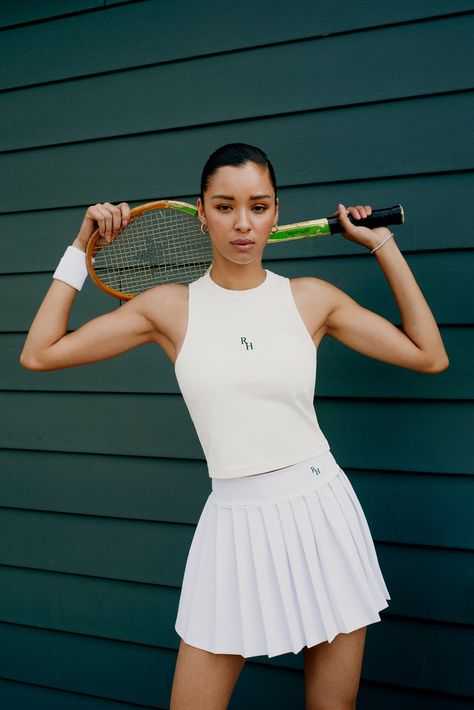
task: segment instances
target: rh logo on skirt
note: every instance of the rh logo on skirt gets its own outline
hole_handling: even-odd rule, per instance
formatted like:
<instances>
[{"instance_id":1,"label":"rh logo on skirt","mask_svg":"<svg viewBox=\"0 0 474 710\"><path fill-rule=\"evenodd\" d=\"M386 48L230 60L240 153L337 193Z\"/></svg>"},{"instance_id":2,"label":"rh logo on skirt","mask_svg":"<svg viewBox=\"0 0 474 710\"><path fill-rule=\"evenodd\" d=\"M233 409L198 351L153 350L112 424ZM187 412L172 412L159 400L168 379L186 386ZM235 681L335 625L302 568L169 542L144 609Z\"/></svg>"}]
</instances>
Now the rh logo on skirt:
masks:
<instances>
[{"instance_id":1,"label":"rh logo on skirt","mask_svg":"<svg viewBox=\"0 0 474 710\"><path fill-rule=\"evenodd\" d=\"M317 474L318 476L321 472L320 469L318 468L320 467L316 468L313 466L311 466L311 470L312 472Z\"/></svg>"}]
</instances>

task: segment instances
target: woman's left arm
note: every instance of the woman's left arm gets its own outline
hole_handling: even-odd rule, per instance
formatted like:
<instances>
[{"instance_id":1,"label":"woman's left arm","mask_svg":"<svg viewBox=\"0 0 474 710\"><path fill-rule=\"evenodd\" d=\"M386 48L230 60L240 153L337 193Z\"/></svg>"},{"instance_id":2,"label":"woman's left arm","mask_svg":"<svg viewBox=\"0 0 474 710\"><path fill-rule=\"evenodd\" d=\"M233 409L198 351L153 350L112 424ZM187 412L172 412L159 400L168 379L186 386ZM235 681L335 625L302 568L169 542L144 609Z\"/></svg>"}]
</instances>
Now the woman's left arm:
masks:
<instances>
[{"instance_id":1,"label":"woman's left arm","mask_svg":"<svg viewBox=\"0 0 474 710\"><path fill-rule=\"evenodd\" d=\"M350 347L369 356L406 368L429 373L438 373L448 368L449 360L436 321L406 261L392 237L373 253L386 277L398 305L402 323L402 330L383 317L361 306L339 289L330 286L331 307L326 318L326 332ZM385 227L370 229L352 224L348 217L348 212L356 219L367 217L372 211L370 205L345 208L341 203L336 214L344 229L343 236L372 250L390 235L390 231Z\"/></svg>"}]
</instances>

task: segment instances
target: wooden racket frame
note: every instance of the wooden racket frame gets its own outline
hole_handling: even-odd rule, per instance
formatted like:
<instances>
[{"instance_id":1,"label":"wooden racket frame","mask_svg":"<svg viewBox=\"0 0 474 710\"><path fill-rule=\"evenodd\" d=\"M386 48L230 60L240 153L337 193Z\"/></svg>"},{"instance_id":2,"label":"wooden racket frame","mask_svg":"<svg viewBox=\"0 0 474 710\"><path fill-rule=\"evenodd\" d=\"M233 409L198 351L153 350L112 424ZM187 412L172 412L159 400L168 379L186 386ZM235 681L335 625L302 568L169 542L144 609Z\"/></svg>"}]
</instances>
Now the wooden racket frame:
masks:
<instances>
[{"instance_id":1,"label":"wooden racket frame","mask_svg":"<svg viewBox=\"0 0 474 710\"><path fill-rule=\"evenodd\" d=\"M122 300L129 300L135 296L114 290L109 287L96 276L92 260L95 254L95 244L102 238L98 227L90 237L86 250L86 262L89 274L93 282L102 290L108 294ZM194 216L197 216L197 207L185 202L167 199L153 201L139 205L130 209L130 218L129 225L136 218L142 214L153 209L166 208L175 208L189 213ZM116 239L119 238L120 234L123 230L119 230ZM103 246L107 246L106 242Z\"/></svg>"}]
</instances>

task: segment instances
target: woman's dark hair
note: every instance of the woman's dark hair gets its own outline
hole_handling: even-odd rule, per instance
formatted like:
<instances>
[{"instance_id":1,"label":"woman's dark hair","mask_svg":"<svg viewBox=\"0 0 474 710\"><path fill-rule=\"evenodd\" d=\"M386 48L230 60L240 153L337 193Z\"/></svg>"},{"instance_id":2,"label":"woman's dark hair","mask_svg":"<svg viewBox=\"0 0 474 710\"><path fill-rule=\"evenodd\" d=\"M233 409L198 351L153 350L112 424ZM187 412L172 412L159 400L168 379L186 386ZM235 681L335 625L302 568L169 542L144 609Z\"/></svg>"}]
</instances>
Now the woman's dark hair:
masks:
<instances>
[{"instance_id":1,"label":"woman's dark hair","mask_svg":"<svg viewBox=\"0 0 474 710\"><path fill-rule=\"evenodd\" d=\"M277 193L276 180L273 166L265 152L258 147L243 143L228 143L216 149L209 157L203 168L201 179L200 196L203 203L204 201L204 193L207 189L211 177L220 167L227 166L240 166L250 161L268 169L270 179L275 192L275 200Z\"/></svg>"}]
</instances>

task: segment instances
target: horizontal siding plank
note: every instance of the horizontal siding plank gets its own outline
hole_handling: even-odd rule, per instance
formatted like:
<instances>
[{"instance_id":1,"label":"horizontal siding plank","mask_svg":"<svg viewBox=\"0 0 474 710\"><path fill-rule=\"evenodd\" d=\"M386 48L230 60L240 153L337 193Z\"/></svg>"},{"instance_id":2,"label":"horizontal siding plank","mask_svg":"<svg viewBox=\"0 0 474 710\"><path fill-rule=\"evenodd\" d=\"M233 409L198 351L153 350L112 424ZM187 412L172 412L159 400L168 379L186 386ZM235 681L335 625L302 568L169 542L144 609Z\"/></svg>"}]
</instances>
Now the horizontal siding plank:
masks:
<instances>
[{"instance_id":1,"label":"horizontal siding plank","mask_svg":"<svg viewBox=\"0 0 474 710\"><path fill-rule=\"evenodd\" d=\"M418 23L342 35L227 54L97 76L78 81L49 84L32 89L7 93L2 100L4 117L0 143L0 151L19 149L162 130L331 107L469 89L473 86L470 69L471 37L474 32L474 15L463 15L426 22L421 29ZM292 88L286 94L283 106L281 93L262 90L277 67L279 85ZM397 46L397 53L386 53L387 46ZM235 97L244 95L245 102L235 101ZM211 77L213 82L203 82L201 77ZM91 112L90 96L96 97ZM378 57L376 68L372 59Z\"/></svg>"},{"instance_id":2,"label":"horizontal siding plank","mask_svg":"<svg viewBox=\"0 0 474 710\"><path fill-rule=\"evenodd\" d=\"M227 141L242 141L261 146L271 157L282 185L323 181L337 181L412 175L429 172L469 170L473 168L474 156L470 141L471 129L470 117L474 109L474 92L461 93L318 111L293 115L226 123L219 125L161 132L156 134L124 137L1 154L0 170L10 177L0 195L0 211L10 211L55 208L80 203L91 204L121 195L129 200L139 199L153 187L155 195L167 196L179 193L191 193L199 183L201 168L211 151ZM286 141L281 136L291 136L291 154Z\"/></svg>"},{"instance_id":3,"label":"horizontal siding plank","mask_svg":"<svg viewBox=\"0 0 474 710\"><path fill-rule=\"evenodd\" d=\"M7 331L28 331L37 312L52 282L53 269L52 273L42 274L25 274L0 277L0 297L8 299L3 303L14 302L14 308L4 308L0 313L0 330ZM104 313L110 312L120 307L120 301L103 292L88 278L80 293L76 294L71 310L68 326L70 330L74 330L83 323Z\"/></svg>"},{"instance_id":4,"label":"horizontal siding plank","mask_svg":"<svg viewBox=\"0 0 474 710\"><path fill-rule=\"evenodd\" d=\"M405 686L398 686L361 682L357 698L357 702L363 710L399 710L403 708L407 710L466 710L471 707L472 701L466 697L419 690Z\"/></svg>"},{"instance_id":5,"label":"horizontal siding plank","mask_svg":"<svg viewBox=\"0 0 474 710\"><path fill-rule=\"evenodd\" d=\"M360 204L361 198L375 208L397 203L403 204L405 212L405 224L392 227L402 253L438 249L472 248L471 228L468 211L459 210L459 203L474 193L474 172L457 173L395 178L380 180L359 180L353 183L311 185L278 188L281 225L332 215L341 199L345 205ZM0 215L0 232L2 236L2 259L0 263L0 273L4 274L54 270L68 244L72 243L81 225L87 206L50 210L38 210ZM339 235L331 238L305 239L279 244L268 244L264 256L267 263L290 258L307 258L337 256L365 253L361 247ZM440 228L438 212L432 207L437 204L443 204L443 210L449 217L450 228ZM197 195L166 195L196 205ZM159 193L141 198L140 203L160 198ZM110 195L113 204L121 201ZM131 207L136 206L136 202L128 201Z\"/></svg>"},{"instance_id":6,"label":"horizontal siding plank","mask_svg":"<svg viewBox=\"0 0 474 710\"><path fill-rule=\"evenodd\" d=\"M211 492L211 480L208 475L205 460L176 460L142 457L58 453L34 451L0 450L0 499L3 507L108 517L172 523L196 524L206 499ZM182 491L186 491L186 495L178 495Z\"/></svg>"},{"instance_id":7,"label":"horizontal siding plank","mask_svg":"<svg viewBox=\"0 0 474 710\"><path fill-rule=\"evenodd\" d=\"M98 696L106 700L114 700L154 707L168 707L169 697L176 660L176 651L150 647L138 644L126 644L80 634L71 634L5 624L0 624L1 637L0 660L3 678L78 693Z\"/></svg>"},{"instance_id":8,"label":"horizontal siding plank","mask_svg":"<svg viewBox=\"0 0 474 710\"><path fill-rule=\"evenodd\" d=\"M96 9L103 6L105 0L67 0L67 4L62 0L50 0L46 3L39 3L34 0L22 0L22 3L6 2L2 2L0 10L0 27L4 29L12 28L15 25L23 23L58 19L63 15L92 9Z\"/></svg>"},{"instance_id":9,"label":"horizontal siding plank","mask_svg":"<svg viewBox=\"0 0 474 710\"><path fill-rule=\"evenodd\" d=\"M116 702L88 695L59 690L52 688L42 687L38 684L30 684L19 681L9 681L0 679L0 706L5 708L31 710L77 710L160 710L157 705L149 706L124 703L120 700Z\"/></svg>"},{"instance_id":10,"label":"horizontal siding plank","mask_svg":"<svg viewBox=\"0 0 474 710\"><path fill-rule=\"evenodd\" d=\"M470 671L472 651L472 630L466 626L448 626L385 617L384 623L374 625L379 636L385 642L379 648L374 642L368 643L364 655L364 663L370 668L375 663L383 665L383 680L388 683L415 688L448 693L457 693L468 697L473 695L474 687L474 679ZM446 698L446 710L450 707L448 698ZM375 658L377 653L381 654L379 659ZM416 703L412 708L419 708ZM369 625L368 634L371 632Z\"/></svg>"},{"instance_id":11,"label":"horizontal siding plank","mask_svg":"<svg viewBox=\"0 0 474 710\"><path fill-rule=\"evenodd\" d=\"M409 399L474 399L474 382L471 376L472 360L471 354L474 350L474 327L445 327L441 326L440 332L450 360L449 368L434 377L388 364L360 354L331 337L326 337L319 346L317 356L317 381L315 392L320 397L405 397ZM0 375L0 389L5 390L157 393L178 393L179 389L172 362L160 347L152 343L145 344L119 356L84 367L76 367L39 373L27 370L19 364L19 356L26 337L26 333L0 334L0 349L3 354Z\"/></svg>"},{"instance_id":12,"label":"horizontal siding plank","mask_svg":"<svg viewBox=\"0 0 474 710\"><path fill-rule=\"evenodd\" d=\"M1 624L2 645L0 649L5 677L25 682L45 684L61 689L99 695L108 699L120 698L124 701L165 706L164 698L171 687L176 651L45 630ZM468 696L472 688L468 672L470 636L467 628L384 618L383 623L378 622L369 626L362 674L364 681L394 683L414 689L449 693ZM257 657L246 664L238 683L239 707L257 708L265 705L264 697L274 708L303 707L303 680L301 672L303 658L302 653L281 655L280 660ZM260 686L259 706L255 705L255 689Z\"/></svg>"},{"instance_id":13,"label":"horizontal siding plank","mask_svg":"<svg viewBox=\"0 0 474 710\"><path fill-rule=\"evenodd\" d=\"M133 560L134 552L130 543L121 555L114 545L99 545L99 550L83 550L87 560L78 574L76 562L60 551L56 542L50 539L39 559L14 559L9 567L6 560L0 568L2 595L1 621L87 634L167 647L174 647L174 626L184 570L183 562L169 566L158 566L150 551L152 540L145 545L141 570ZM472 553L460 551L376 543L377 555L391 598L389 605L383 612L384 616L411 618L456 624L473 624L473 610L469 603L472 580L465 569L472 569ZM105 555L115 560L104 568L102 561ZM41 533L45 527L35 526L31 531ZM149 625L150 618L157 619L153 625ZM126 579L133 573L134 580Z\"/></svg>"},{"instance_id":14,"label":"horizontal siding plank","mask_svg":"<svg viewBox=\"0 0 474 710\"><path fill-rule=\"evenodd\" d=\"M307 37L322 36L337 32L352 32L389 23L396 23L473 10L473 0L450 0L449 7L441 0L419 0L409 3L401 3L397 0L387 0L382 4L351 5L346 2L301 0L294 6L280 0L255 3L250 0L242 0L237 5L231 0L222 0L212 6L212 22L200 5L183 0L162 0L110 8L105 12L91 12L49 22L36 26L13 29L5 33L0 54L0 62L4 68L0 89L87 75L204 55L216 52L224 52ZM85 52L84 47L100 46L101 52ZM113 43L103 43L105 36L115 37ZM232 17L232 32L229 33L229 17Z\"/></svg>"},{"instance_id":15,"label":"horizontal siding plank","mask_svg":"<svg viewBox=\"0 0 474 710\"><path fill-rule=\"evenodd\" d=\"M2 565L0 569L0 578L2 585L2 595L1 622L97 637L113 640L172 649L177 649L177 640L174 625L178 608L180 589L177 585L167 586L148 583L133 583L116 579L108 579L76 574L15 568Z\"/></svg>"},{"instance_id":16,"label":"horizontal siding plank","mask_svg":"<svg viewBox=\"0 0 474 710\"><path fill-rule=\"evenodd\" d=\"M371 472L361 472L354 475L349 475L374 531L395 532L391 539L401 543L450 546L474 551L474 531L470 522L474 497L474 476L433 476L395 473L378 476ZM381 539L388 539L385 533ZM380 491L375 495L377 487Z\"/></svg>"},{"instance_id":17,"label":"horizontal siding plank","mask_svg":"<svg viewBox=\"0 0 474 710\"><path fill-rule=\"evenodd\" d=\"M0 396L0 448L164 457L179 459L204 459L204 454L182 396L162 395L73 393L3 392ZM395 471L414 471L436 473L472 473L472 453L465 443L472 438L474 407L468 402L417 401L337 400L320 399L317 403L318 420L340 465L357 468L380 468ZM276 423L275 436L280 436Z\"/></svg>"},{"instance_id":18,"label":"horizontal siding plank","mask_svg":"<svg viewBox=\"0 0 474 710\"><path fill-rule=\"evenodd\" d=\"M0 555L3 565L13 565L66 573L94 576L146 583L157 583L169 586L181 586L187 556L195 526L166 523L156 523L145 521L112 519L96 516L70 515L0 508L2 531L0 542ZM23 529L15 528L20 523Z\"/></svg>"},{"instance_id":19,"label":"horizontal siding plank","mask_svg":"<svg viewBox=\"0 0 474 710\"><path fill-rule=\"evenodd\" d=\"M405 546L396 544L385 544L377 542L376 547L379 563L391 597L386 613L392 617L415 618L449 623L472 624L474 620L474 610L471 602L473 578L473 555L471 551L466 551L428 547ZM370 519L370 512L366 505L366 511ZM375 526L371 521L371 530Z\"/></svg>"},{"instance_id":20,"label":"horizontal siding plank","mask_svg":"<svg viewBox=\"0 0 474 710\"><path fill-rule=\"evenodd\" d=\"M100 455L0 450L0 497L3 507L8 508L171 523L196 524L212 486L204 461L168 460ZM474 480L473 476L437 475L345 468L346 472L360 500L375 538L387 542L466 549L474 549L474 531L470 525ZM179 495L179 491L187 491L186 496Z\"/></svg>"},{"instance_id":21,"label":"horizontal siding plank","mask_svg":"<svg viewBox=\"0 0 474 710\"><path fill-rule=\"evenodd\" d=\"M324 259L290 259L278 261L263 260L263 267L289 278L309 276L323 279L343 290L361 305L396 323L400 323L400 313L395 299L381 268L370 253L361 254L357 257L347 256ZM403 254L431 309L438 325L473 325L474 298L471 275L474 270L474 249L462 253L462 268L460 268L460 255L456 252L437 252L421 254ZM16 308L4 308L0 313L0 332L27 332L52 282L52 273L33 274L6 275L0 276L0 301L4 303L13 302ZM120 301L104 293L88 278L81 292L75 296L68 325L70 330L74 330L87 320L119 307Z\"/></svg>"}]
</instances>

